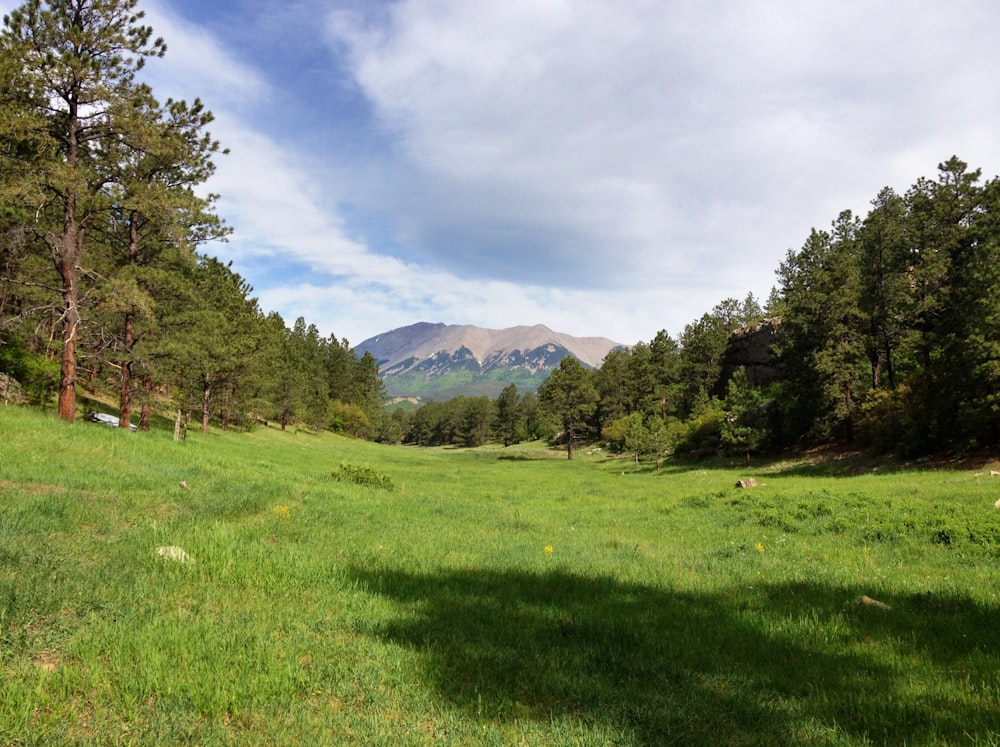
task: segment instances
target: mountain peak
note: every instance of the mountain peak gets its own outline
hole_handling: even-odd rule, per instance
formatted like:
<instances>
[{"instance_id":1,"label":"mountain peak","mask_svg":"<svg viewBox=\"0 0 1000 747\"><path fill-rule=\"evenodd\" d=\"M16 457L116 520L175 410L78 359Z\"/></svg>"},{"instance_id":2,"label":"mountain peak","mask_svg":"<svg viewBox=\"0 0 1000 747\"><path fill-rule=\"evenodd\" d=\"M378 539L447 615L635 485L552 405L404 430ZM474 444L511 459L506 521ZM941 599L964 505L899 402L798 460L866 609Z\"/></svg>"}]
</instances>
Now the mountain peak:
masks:
<instances>
[{"instance_id":1,"label":"mountain peak","mask_svg":"<svg viewBox=\"0 0 1000 747\"><path fill-rule=\"evenodd\" d=\"M607 338L593 337L583 338L553 331L544 325L520 326L497 330L468 325L448 325L441 323L421 322L372 336L355 347L356 354L370 352L378 364L388 393L393 396L425 395L431 389L437 399L445 398L440 390L447 389L447 380L462 379L463 392L498 393L507 383L519 383L534 390L565 355L572 355L589 367L599 367L607 353L621 345Z\"/></svg>"}]
</instances>

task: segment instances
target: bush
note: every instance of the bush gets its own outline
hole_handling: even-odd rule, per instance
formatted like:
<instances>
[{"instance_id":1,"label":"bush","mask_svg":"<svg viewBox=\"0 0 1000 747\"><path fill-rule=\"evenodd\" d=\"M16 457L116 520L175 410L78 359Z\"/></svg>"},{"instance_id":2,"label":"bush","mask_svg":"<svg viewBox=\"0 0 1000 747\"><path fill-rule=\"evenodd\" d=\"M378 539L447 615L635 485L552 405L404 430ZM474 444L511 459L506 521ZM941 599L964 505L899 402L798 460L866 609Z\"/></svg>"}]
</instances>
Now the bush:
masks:
<instances>
[{"instance_id":1,"label":"bush","mask_svg":"<svg viewBox=\"0 0 1000 747\"><path fill-rule=\"evenodd\" d=\"M44 356L32 353L14 341L7 341L0 339L0 372L7 373L19 382L29 403L35 405L43 405L52 399L59 386L60 366L58 361L51 360Z\"/></svg>"},{"instance_id":2,"label":"bush","mask_svg":"<svg viewBox=\"0 0 1000 747\"><path fill-rule=\"evenodd\" d=\"M330 401L329 411L328 426L332 432L346 434L358 438L364 438L370 431L370 423L368 417L361 408L356 405L345 403L339 400Z\"/></svg>"},{"instance_id":3,"label":"bush","mask_svg":"<svg viewBox=\"0 0 1000 747\"><path fill-rule=\"evenodd\" d=\"M701 458L712 456L720 450L721 442L722 424L725 418L725 413L722 403L714 399L707 402L685 422L683 434L678 433L679 441L676 445L676 452L690 457Z\"/></svg>"},{"instance_id":4,"label":"bush","mask_svg":"<svg viewBox=\"0 0 1000 747\"><path fill-rule=\"evenodd\" d=\"M342 464L331 474L335 479L363 486L380 488L388 490L392 490L394 486L390 477L367 467L346 464Z\"/></svg>"}]
</instances>

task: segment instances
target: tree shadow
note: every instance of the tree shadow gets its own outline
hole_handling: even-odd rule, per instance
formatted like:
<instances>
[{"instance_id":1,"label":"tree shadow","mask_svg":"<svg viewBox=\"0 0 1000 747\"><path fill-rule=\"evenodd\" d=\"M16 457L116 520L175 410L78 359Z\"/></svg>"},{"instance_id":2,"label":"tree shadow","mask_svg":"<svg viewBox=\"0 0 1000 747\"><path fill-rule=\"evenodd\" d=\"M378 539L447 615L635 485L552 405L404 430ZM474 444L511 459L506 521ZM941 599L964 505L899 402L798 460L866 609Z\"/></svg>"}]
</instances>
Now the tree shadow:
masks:
<instances>
[{"instance_id":1,"label":"tree shadow","mask_svg":"<svg viewBox=\"0 0 1000 747\"><path fill-rule=\"evenodd\" d=\"M399 615L372 623L363 633L415 650L423 656L428 685L472 717L494 720L563 716L620 730L634 744L716 745L865 742L910 743L962 741L1000 722L996 693L1000 645L996 610L963 598L916 596L894 601L892 611L857 605L858 595L843 588L810 583L763 585L751 596L739 591L695 594L578 576L567 572L455 571L421 574L393 568L354 568L348 574L363 589L399 603ZM934 668L934 676L950 682L938 701L908 699L914 674L904 663L915 656ZM992 680L992 713L968 682Z\"/></svg>"},{"instance_id":2,"label":"tree shadow","mask_svg":"<svg viewBox=\"0 0 1000 747\"><path fill-rule=\"evenodd\" d=\"M986 469L997 460L996 454L989 450L967 455L955 455L951 454L913 458L903 458L892 453L870 449L849 449L842 446L819 447L793 455L792 459L777 458L761 461L759 467L770 474L786 476L850 477L872 474L890 474L923 471L965 471Z\"/></svg>"}]
</instances>

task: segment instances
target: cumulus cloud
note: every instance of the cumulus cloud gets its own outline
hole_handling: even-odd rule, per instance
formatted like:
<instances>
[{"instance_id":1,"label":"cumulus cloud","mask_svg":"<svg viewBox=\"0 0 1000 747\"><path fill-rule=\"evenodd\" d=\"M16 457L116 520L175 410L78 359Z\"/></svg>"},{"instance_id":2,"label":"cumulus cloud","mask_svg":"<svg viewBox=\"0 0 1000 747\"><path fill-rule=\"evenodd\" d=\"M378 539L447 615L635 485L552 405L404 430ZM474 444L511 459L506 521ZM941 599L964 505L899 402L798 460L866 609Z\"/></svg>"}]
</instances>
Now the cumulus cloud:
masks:
<instances>
[{"instance_id":1,"label":"cumulus cloud","mask_svg":"<svg viewBox=\"0 0 1000 747\"><path fill-rule=\"evenodd\" d=\"M472 4L457 0L399 1L373 17L342 10L329 14L327 27L334 46L346 50L353 74L383 123L394 132L406 156L425 170L427 192L401 209L407 239L425 245L443 267L523 283L540 282L578 288L653 286L713 274L723 286L748 275L757 291L785 251L805 238L811 226L831 222L842 207L860 210L884 183L904 187L954 151L995 161L995 146L977 141L984 115L958 103L977 99L995 113L998 97L982 78L994 79L989 41L999 24L989 2L878 4L797 2L712 4L598 0Z\"/></svg>"}]
</instances>

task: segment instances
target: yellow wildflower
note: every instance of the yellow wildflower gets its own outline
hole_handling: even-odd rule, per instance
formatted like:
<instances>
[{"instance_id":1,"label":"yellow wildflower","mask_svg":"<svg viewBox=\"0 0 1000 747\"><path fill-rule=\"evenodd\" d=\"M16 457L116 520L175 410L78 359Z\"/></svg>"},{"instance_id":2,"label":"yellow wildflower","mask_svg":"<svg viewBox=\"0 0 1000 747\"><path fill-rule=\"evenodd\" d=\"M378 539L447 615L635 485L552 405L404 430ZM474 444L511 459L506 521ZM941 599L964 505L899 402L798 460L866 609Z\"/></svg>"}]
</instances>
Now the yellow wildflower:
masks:
<instances>
[{"instance_id":1,"label":"yellow wildflower","mask_svg":"<svg viewBox=\"0 0 1000 747\"><path fill-rule=\"evenodd\" d=\"M552 545L547 545L543 548L544 554L548 555L552 554L554 549Z\"/></svg>"},{"instance_id":2,"label":"yellow wildflower","mask_svg":"<svg viewBox=\"0 0 1000 747\"><path fill-rule=\"evenodd\" d=\"M765 548L761 542L756 542L755 547L758 552L763 554L765 552Z\"/></svg>"}]
</instances>

